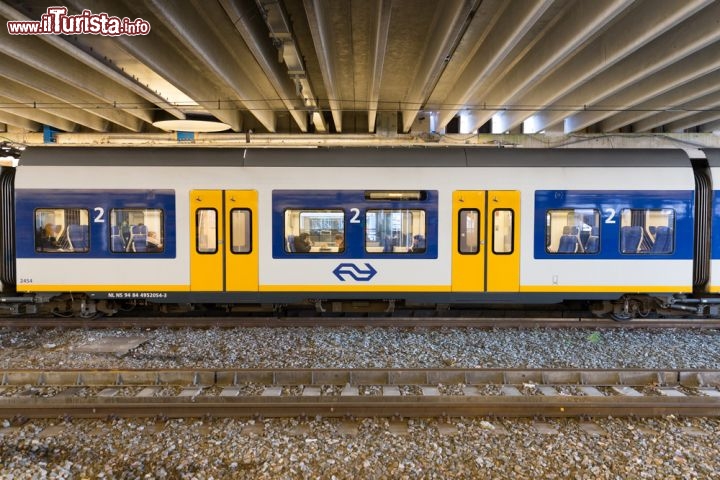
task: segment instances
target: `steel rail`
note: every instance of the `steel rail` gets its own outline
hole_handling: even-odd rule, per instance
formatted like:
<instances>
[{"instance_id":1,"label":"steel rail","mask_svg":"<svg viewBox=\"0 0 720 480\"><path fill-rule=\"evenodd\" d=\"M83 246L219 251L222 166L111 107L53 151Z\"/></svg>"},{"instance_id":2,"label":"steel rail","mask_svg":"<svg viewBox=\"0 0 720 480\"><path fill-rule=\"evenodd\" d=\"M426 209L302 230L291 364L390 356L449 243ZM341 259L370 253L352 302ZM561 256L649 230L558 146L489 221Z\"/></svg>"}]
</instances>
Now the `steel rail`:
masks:
<instances>
[{"instance_id":1,"label":"steel rail","mask_svg":"<svg viewBox=\"0 0 720 480\"><path fill-rule=\"evenodd\" d=\"M359 317L319 316L297 317L250 316L224 317L203 316L199 317L181 317L103 317L95 319L52 317L10 317L0 318L0 328L39 328L43 329L62 328L106 329L111 328L222 328L247 327L284 328L309 327L381 327L418 328L580 328L607 329L646 329L650 328L665 329L677 328L684 329L720 329L720 319L683 319L679 318L647 319L637 319L626 322L576 316L567 318L539 317L411 317L390 316L386 317Z\"/></svg>"},{"instance_id":2,"label":"steel rail","mask_svg":"<svg viewBox=\"0 0 720 480\"><path fill-rule=\"evenodd\" d=\"M82 418L125 417L256 417L298 416L355 417L393 416L398 417L437 416L578 417L619 416L720 416L720 370L634 369L595 370L587 369L536 370L532 369L200 369L178 370L26 370L0 371L0 418L55 418L65 416ZM78 390L89 388L117 391L128 386L150 390L149 395L117 396L98 393L83 397L75 396ZM460 385L464 394L440 395L441 385ZM343 390L340 395L320 395L319 385L333 385ZM361 395L358 386L378 386L383 395ZM423 394L401 395L398 386L414 386L422 389ZM262 393L241 395L239 390L246 385L261 386ZM162 387L173 386L184 394L155 396ZM567 388L586 389L590 394L572 395L560 393ZM56 388L61 393L48 397L40 397L41 389ZM504 394L486 394L482 389L490 385ZM282 387L294 387L296 394L283 395ZM615 393L606 396L597 388L612 388ZM659 390L646 396L639 387ZM209 387L215 387L216 395L202 394Z\"/></svg>"},{"instance_id":3,"label":"steel rail","mask_svg":"<svg viewBox=\"0 0 720 480\"><path fill-rule=\"evenodd\" d=\"M0 418L56 418L68 416L73 418L140 417L286 417L320 416L325 417L454 417L463 416L520 417L624 417L685 416L720 417L720 399L690 397L681 399L660 397L629 398L611 397L600 398L582 397L553 398L534 396L520 398L492 396L433 398L406 396L389 398L362 397L350 398L338 397L315 398L305 397L269 398L265 397L197 399L160 398L148 399L124 398L71 399L24 399L0 400Z\"/></svg>"}]
</instances>

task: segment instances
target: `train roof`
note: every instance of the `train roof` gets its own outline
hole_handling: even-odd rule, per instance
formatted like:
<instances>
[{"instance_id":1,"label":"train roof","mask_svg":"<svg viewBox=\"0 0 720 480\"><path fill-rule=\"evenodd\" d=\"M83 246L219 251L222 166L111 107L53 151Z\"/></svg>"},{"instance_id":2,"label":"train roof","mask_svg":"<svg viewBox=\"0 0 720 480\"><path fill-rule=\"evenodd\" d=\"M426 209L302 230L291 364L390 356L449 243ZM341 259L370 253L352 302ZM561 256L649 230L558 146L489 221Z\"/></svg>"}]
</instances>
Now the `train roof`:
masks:
<instances>
[{"instance_id":1,"label":"train roof","mask_svg":"<svg viewBox=\"0 0 720 480\"><path fill-rule=\"evenodd\" d=\"M179 167L215 166L232 167L442 167L609 167L613 168L632 167L690 167L689 156L681 149L557 149L421 147L370 148L366 147L300 148L245 148L189 147L54 147L32 147L23 152L19 162L19 166L156 166ZM720 149L711 151L720 166Z\"/></svg>"},{"instance_id":2,"label":"train roof","mask_svg":"<svg viewBox=\"0 0 720 480\"><path fill-rule=\"evenodd\" d=\"M704 152L708 161L709 166L714 167L720 167L720 149L703 149Z\"/></svg>"}]
</instances>

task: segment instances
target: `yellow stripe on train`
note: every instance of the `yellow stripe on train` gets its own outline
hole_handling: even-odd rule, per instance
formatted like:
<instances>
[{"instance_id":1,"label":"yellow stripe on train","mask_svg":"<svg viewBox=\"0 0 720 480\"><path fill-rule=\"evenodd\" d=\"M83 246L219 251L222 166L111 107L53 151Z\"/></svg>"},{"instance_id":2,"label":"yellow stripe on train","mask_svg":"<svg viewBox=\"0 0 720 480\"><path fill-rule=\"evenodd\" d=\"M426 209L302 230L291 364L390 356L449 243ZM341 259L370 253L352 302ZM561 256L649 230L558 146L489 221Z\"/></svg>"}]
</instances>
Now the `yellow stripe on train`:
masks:
<instances>
[{"instance_id":1,"label":"yellow stripe on train","mask_svg":"<svg viewBox=\"0 0 720 480\"><path fill-rule=\"evenodd\" d=\"M25 285L18 285L17 291L25 293L36 292L132 292L183 292L190 291L190 285L50 285L29 284Z\"/></svg>"},{"instance_id":2,"label":"yellow stripe on train","mask_svg":"<svg viewBox=\"0 0 720 480\"><path fill-rule=\"evenodd\" d=\"M328 292L430 292L447 292L451 291L450 285L357 285L260 285L259 292L315 292L321 291Z\"/></svg>"},{"instance_id":3,"label":"yellow stripe on train","mask_svg":"<svg viewBox=\"0 0 720 480\"><path fill-rule=\"evenodd\" d=\"M356 284L352 285L260 285L258 292L387 292L391 293L400 292L463 292L462 290L453 290L451 285L365 285ZM692 292L692 286L685 285L679 286L671 286L605 285L598 286L594 285L521 285L519 289L520 293L553 293L557 292L582 293L687 293ZM50 285L28 284L18 286L17 290L22 293L41 292L191 292L191 285ZM709 290L714 293L720 293L720 286L713 286ZM482 291L474 293L482 294Z\"/></svg>"},{"instance_id":4,"label":"yellow stripe on train","mask_svg":"<svg viewBox=\"0 0 720 480\"><path fill-rule=\"evenodd\" d=\"M320 291L337 292L356 292L360 291L375 292L447 292L451 290L449 285L432 285L428 286L406 285L337 285L260 285L259 292L316 292ZM25 288L18 288L19 292L27 293L32 292L189 292L192 288L188 285L42 285L35 284L22 286Z\"/></svg>"},{"instance_id":5,"label":"yellow stripe on train","mask_svg":"<svg viewBox=\"0 0 720 480\"><path fill-rule=\"evenodd\" d=\"M612 293L616 292L629 293L685 293L692 292L692 285L672 286L665 286L667 285L655 286L623 285L587 285L583 286L567 285L525 285L520 287L520 292L535 293L567 292L574 293Z\"/></svg>"}]
</instances>

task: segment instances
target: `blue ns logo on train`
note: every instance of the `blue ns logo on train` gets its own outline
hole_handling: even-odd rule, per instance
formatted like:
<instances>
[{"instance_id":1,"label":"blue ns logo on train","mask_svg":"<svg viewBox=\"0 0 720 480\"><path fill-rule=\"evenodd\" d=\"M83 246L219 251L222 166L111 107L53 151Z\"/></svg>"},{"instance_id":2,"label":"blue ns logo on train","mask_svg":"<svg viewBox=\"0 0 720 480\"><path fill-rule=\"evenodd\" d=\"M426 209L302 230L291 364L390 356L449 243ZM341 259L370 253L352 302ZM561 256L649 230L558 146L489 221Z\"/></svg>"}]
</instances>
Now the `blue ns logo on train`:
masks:
<instances>
[{"instance_id":1,"label":"blue ns logo on train","mask_svg":"<svg viewBox=\"0 0 720 480\"><path fill-rule=\"evenodd\" d=\"M349 277L354 280L360 282L366 282L371 280L376 275L377 271L368 263L364 263L366 268L364 269L352 263L341 263L333 270L333 274L341 281L346 281L346 277Z\"/></svg>"}]
</instances>

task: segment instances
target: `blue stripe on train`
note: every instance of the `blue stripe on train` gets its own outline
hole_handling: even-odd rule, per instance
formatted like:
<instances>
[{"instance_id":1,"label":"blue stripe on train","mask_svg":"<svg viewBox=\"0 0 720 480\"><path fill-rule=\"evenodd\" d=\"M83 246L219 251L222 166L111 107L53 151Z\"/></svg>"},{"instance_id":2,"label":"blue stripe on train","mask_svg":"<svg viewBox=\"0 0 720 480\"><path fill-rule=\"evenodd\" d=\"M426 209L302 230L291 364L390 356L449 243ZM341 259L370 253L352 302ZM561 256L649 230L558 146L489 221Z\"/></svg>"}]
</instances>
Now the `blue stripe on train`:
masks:
<instances>
[{"instance_id":1,"label":"blue stripe on train","mask_svg":"<svg viewBox=\"0 0 720 480\"><path fill-rule=\"evenodd\" d=\"M537 190L535 194L534 243L534 258L539 259L570 260L607 260L611 259L636 260L662 259L667 260L687 260L693 258L694 194L693 190L655 191L573 190ZM623 209L672 209L675 215L674 234L674 248L671 254L622 254L620 249L621 239L621 217ZM547 219L548 211L558 209L594 209L600 212L599 239L599 252L592 254L567 254L551 253L546 250Z\"/></svg>"},{"instance_id":2,"label":"blue stripe on train","mask_svg":"<svg viewBox=\"0 0 720 480\"><path fill-rule=\"evenodd\" d=\"M711 247L711 259L716 260L720 260L720 190L713 190L712 212Z\"/></svg>"},{"instance_id":3,"label":"blue stripe on train","mask_svg":"<svg viewBox=\"0 0 720 480\"><path fill-rule=\"evenodd\" d=\"M109 190L17 189L15 202L16 248L18 258L120 258L127 259L150 258L176 258L176 217L175 194L174 190ZM110 253L110 221L111 209L162 209L164 219L164 248L162 252L152 253ZM88 210L90 226L89 252L68 252L64 253L36 252L35 210L40 208L47 209L75 208Z\"/></svg>"},{"instance_id":4,"label":"blue stripe on train","mask_svg":"<svg viewBox=\"0 0 720 480\"><path fill-rule=\"evenodd\" d=\"M318 259L345 258L362 259L366 258L401 259L433 259L438 257L438 192L434 190L424 190L425 198L421 200L388 201L384 200L365 200L365 190L274 190L272 196L273 215L272 220L272 244L273 258L303 259L312 258ZM417 209L425 211L426 229L426 252L409 255L404 253L382 253L366 252L365 245L366 215L367 210L408 210ZM320 210L342 210L344 214L345 242L345 251L340 253L319 253L297 254L286 252L286 244L284 212L289 209Z\"/></svg>"}]
</instances>

